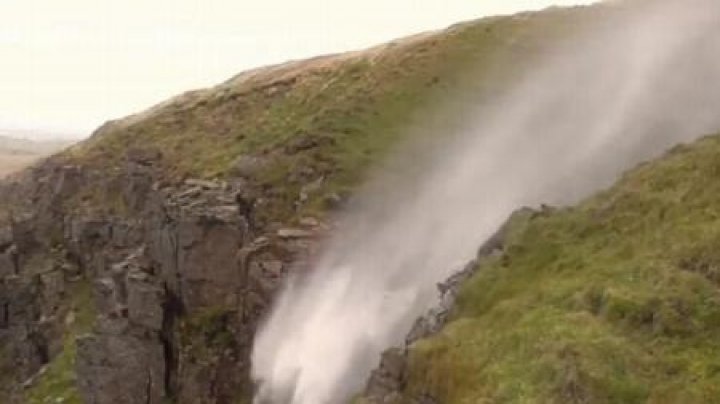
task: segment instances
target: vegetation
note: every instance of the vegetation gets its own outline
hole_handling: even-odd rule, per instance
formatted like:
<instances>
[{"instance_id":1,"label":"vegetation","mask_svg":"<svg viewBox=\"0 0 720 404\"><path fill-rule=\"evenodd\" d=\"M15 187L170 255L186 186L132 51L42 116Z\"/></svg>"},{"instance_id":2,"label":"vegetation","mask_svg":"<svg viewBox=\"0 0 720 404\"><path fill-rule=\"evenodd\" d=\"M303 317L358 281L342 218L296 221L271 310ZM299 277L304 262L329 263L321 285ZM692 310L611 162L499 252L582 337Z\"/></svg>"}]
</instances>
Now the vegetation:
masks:
<instances>
[{"instance_id":1,"label":"vegetation","mask_svg":"<svg viewBox=\"0 0 720 404\"><path fill-rule=\"evenodd\" d=\"M575 207L536 217L512 236L504 256L483 265L477 275L463 288L453 322L439 335L416 344L411 351L411 393L429 391L445 403L536 403L549 402L586 403L720 403L720 253L720 183L716 180L720 171L720 136L706 138L690 146L679 146L662 159L629 172L617 185Z\"/></svg>"},{"instance_id":2,"label":"vegetation","mask_svg":"<svg viewBox=\"0 0 720 404\"><path fill-rule=\"evenodd\" d=\"M238 314L231 310L223 308L209 308L182 320L180 332L182 349L191 357L195 360L202 361L208 360L212 356L230 349L234 349L236 342L228 325L230 317Z\"/></svg>"},{"instance_id":3,"label":"vegetation","mask_svg":"<svg viewBox=\"0 0 720 404\"><path fill-rule=\"evenodd\" d=\"M273 191L266 215L277 221L288 218L300 189L309 183L320 180L320 187L309 196L305 209L324 210L323 197L331 193L344 194L354 187L364 176L368 167L380 160L401 139L421 132L438 136L457 123L456 116L474 103L490 102L532 65L533 58L555 42L572 36L573 30L591 20L593 13L582 9L556 9L517 17L493 18L456 26L446 31L405 39L377 48L351 54L332 56L267 68L243 74L215 88L188 93L140 115L107 125L90 140L66 153L67 157L81 164L114 173L123 163L127 150L137 148L162 151L162 167L168 179L175 180L189 176L211 178L232 176L238 157L251 156L264 161L252 178L259 189Z\"/></svg>"},{"instance_id":4,"label":"vegetation","mask_svg":"<svg viewBox=\"0 0 720 404\"><path fill-rule=\"evenodd\" d=\"M75 384L75 368L76 338L80 335L90 331L95 317L91 286L86 281L75 285L68 291L71 301L66 323L67 327L63 341L63 348L60 354L52 360L45 371L26 393L26 401L30 404L46 404L50 403L77 404L83 404Z\"/></svg>"}]
</instances>

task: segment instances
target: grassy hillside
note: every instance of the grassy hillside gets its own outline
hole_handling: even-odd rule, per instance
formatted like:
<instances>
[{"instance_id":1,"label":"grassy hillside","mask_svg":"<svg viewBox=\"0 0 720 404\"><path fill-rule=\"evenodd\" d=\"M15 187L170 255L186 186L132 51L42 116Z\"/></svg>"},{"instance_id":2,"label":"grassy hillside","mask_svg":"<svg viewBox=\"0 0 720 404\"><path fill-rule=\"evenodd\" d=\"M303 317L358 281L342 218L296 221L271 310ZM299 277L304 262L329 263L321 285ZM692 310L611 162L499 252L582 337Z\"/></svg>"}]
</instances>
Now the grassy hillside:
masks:
<instances>
[{"instance_id":1,"label":"grassy hillside","mask_svg":"<svg viewBox=\"0 0 720 404\"><path fill-rule=\"evenodd\" d=\"M478 274L464 287L453 322L440 335L418 343L411 351L411 392L428 391L445 403L709 403L720 402L720 182L720 136L713 136L689 146L679 146L662 159L629 172L617 185L577 206L533 218L513 235L503 257L482 266Z\"/></svg>"},{"instance_id":2,"label":"grassy hillside","mask_svg":"<svg viewBox=\"0 0 720 404\"><path fill-rule=\"evenodd\" d=\"M398 140L431 123L441 128L454 123L453 114L441 111L438 105L459 105L470 96L474 102L490 102L533 65L534 58L556 42L572 36L575 30L596 18L598 10L579 8L551 10L512 17L492 18L456 26L444 31L411 37L364 51L324 57L246 72L214 88L187 93L135 116L106 124L88 141L72 150L66 157L83 165L110 171L122 165L126 150L134 148L161 150L166 178L172 181L190 176L209 178L237 176L243 161L254 161L251 178L260 190L274 189L270 213L276 221L284 217L301 187L320 178L325 179L306 205L308 209L317 209L324 194L349 191L363 176L366 169L383 157Z\"/></svg>"}]
</instances>

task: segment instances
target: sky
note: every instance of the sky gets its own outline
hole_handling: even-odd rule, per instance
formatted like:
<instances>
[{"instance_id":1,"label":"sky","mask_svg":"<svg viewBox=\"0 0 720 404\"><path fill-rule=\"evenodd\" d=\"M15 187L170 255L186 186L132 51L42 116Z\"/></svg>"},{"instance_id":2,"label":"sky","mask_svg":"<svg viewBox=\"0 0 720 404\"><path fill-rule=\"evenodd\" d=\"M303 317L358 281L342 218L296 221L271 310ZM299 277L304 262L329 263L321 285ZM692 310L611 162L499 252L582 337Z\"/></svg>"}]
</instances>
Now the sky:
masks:
<instances>
[{"instance_id":1,"label":"sky","mask_svg":"<svg viewBox=\"0 0 720 404\"><path fill-rule=\"evenodd\" d=\"M0 0L0 129L34 130L36 137L57 134L84 138L103 122L137 112L181 92L214 85L250 68L328 53L359 49L418 32L443 28L454 23L490 15L505 14L557 5L588 4L593 0L299 0L124 0Z\"/></svg>"}]
</instances>

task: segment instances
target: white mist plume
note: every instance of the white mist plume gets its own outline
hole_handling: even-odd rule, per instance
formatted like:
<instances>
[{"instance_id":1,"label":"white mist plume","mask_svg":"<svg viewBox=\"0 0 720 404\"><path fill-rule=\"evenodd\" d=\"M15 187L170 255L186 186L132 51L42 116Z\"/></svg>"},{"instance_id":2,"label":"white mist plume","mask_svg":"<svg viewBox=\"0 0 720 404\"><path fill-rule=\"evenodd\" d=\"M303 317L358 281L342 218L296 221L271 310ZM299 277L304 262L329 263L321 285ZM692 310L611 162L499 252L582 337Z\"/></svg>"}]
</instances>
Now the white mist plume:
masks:
<instances>
[{"instance_id":1,"label":"white mist plume","mask_svg":"<svg viewBox=\"0 0 720 404\"><path fill-rule=\"evenodd\" d=\"M720 2L713 0L657 0L607 7L609 22L597 25L581 38L558 48L492 107L473 112L460 134L437 133L449 142L426 163L418 183L379 195L376 188L369 188L339 234L331 241L316 268L305 278L293 279L279 298L269 320L257 334L253 356L253 376L260 385L256 403L328 404L341 403L362 387L370 370L378 363L381 351L401 341L416 317L434 302L436 284L473 257L477 249L517 207L530 204L571 202L612 181L620 172L676 143L720 130Z\"/></svg>"}]
</instances>

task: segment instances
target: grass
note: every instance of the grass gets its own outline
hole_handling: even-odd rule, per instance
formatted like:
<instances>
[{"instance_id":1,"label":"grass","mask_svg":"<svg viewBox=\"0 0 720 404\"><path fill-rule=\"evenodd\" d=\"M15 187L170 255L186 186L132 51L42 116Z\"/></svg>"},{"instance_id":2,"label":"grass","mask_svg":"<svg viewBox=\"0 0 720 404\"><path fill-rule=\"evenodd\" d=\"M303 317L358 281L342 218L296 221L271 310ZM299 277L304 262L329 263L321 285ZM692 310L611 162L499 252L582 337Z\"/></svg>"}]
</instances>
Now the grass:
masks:
<instances>
[{"instance_id":1,"label":"grass","mask_svg":"<svg viewBox=\"0 0 720 404\"><path fill-rule=\"evenodd\" d=\"M83 144L68 151L65 157L79 164L114 175L122 168L126 150L133 148L162 151L162 171L168 180L188 177L223 178L231 175L233 163L239 156L260 156L268 161L252 180L255 186L269 196L265 215L277 222L294 216L294 202L302 186L321 178L326 179L303 208L312 213L324 210L323 197L331 193L347 193L366 177L368 167L374 166L403 139L430 131L432 136L440 136L459 121L453 111L477 103L490 102L533 65L534 58L554 43L572 35L576 28L586 23L592 13L556 9L519 18L495 18L482 20L417 39L400 41L384 48L341 58L308 61L273 72L261 72L257 78L230 81L216 88L195 92L140 119L110 127Z\"/></svg>"},{"instance_id":2,"label":"grass","mask_svg":"<svg viewBox=\"0 0 720 404\"><path fill-rule=\"evenodd\" d=\"M664 158L628 173L616 186L576 206L533 219L511 238L505 256L485 265L463 289L453 321L441 334L418 343L411 351L411 380L408 393L430 392L444 403L709 403L720 402L720 273L720 182L720 137L715 135L688 146L677 147Z\"/></svg>"},{"instance_id":3,"label":"grass","mask_svg":"<svg viewBox=\"0 0 720 404\"><path fill-rule=\"evenodd\" d=\"M53 404L57 403L70 404L83 404L75 384L76 337L90 331L95 317L91 286L86 281L74 285L68 292L71 300L70 309L72 321L67 321L62 351L52 360L44 374L36 381L26 393L26 403L31 404Z\"/></svg>"}]
</instances>

